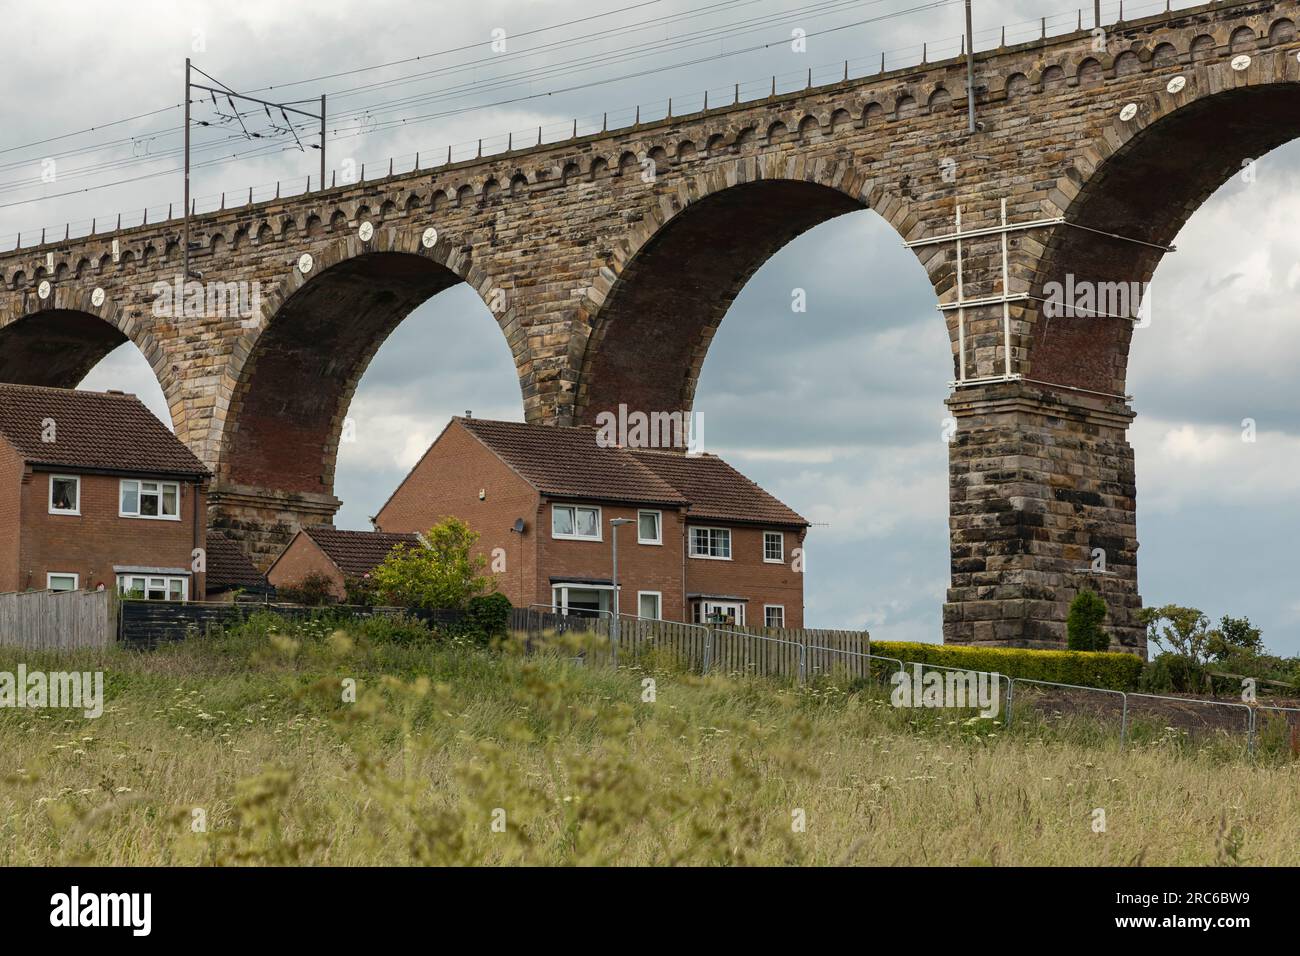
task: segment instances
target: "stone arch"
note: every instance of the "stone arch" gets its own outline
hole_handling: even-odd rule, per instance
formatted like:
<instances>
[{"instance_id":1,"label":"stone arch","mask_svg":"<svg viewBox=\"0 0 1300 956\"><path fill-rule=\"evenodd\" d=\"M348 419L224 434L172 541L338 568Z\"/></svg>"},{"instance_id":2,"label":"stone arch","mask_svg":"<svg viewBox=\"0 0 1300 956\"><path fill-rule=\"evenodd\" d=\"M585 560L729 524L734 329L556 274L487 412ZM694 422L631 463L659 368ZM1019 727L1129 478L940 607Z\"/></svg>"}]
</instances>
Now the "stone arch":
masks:
<instances>
[{"instance_id":1,"label":"stone arch","mask_svg":"<svg viewBox=\"0 0 1300 956\"><path fill-rule=\"evenodd\" d=\"M694 142L688 139L681 141L678 145L676 154L678 161L689 161L697 157L697 150Z\"/></svg>"},{"instance_id":2,"label":"stone arch","mask_svg":"<svg viewBox=\"0 0 1300 956\"><path fill-rule=\"evenodd\" d=\"M1104 81L1104 71L1100 61L1092 57L1087 57L1079 65L1076 77L1079 86L1096 86Z\"/></svg>"},{"instance_id":3,"label":"stone arch","mask_svg":"<svg viewBox=\"0 0 1300 956\"><path fill-rule=\"evenodd\" d=\"M902 119L915 115L918 111L918 106L916 100L911 96L907 94L901 94L896 101L893 119Z\"/></svg>"},{"instance_id":4,"label":"stone arch","mask_svg":"<svg viewBox=\"0 0 1300 956\"><path fill-rule=\"evenodd\" d=\"M127 341L131 341L147 360L164 392L174 420L180 408L180 384L171 373L168 360L159 342L121 308L111 293L100 308L91 303L92 286L63 285L55 287L49 299L34 310L23 312L19 301L12 302L8 312L0 311L0 382L74 389L101 360Z\"/></svg>"},{"instance_id":5,"label":"stone arch","mask_svg":"<svg viewBox=\"0 0 1300 956\"><path fill-rule=\"evenodd\" d=\"M509 187L509 192L512 197L519 197L525 194L528 187L528 181L526 176L521 173L518 173L511 177Z\"/></svg>"},{"instance_id":6,"label":"stone arch","mask_svg":"<svg viewBox=\"0 0 1300 956\"><path fill-rule=\"evenodd\" d=\"M1194 38L1190 47L1190 56L1193 61L1201 61L1210 59L1214 55L1217 45L1213 37L1207 34L1201 34Z\"/></svg>"},{"instance_id":7,"label":"stone arch","mask_svg":"<svg viewBox=\"0 0 1300 956\"><path fill-rule=\"evenodd\" d=\"M1229 42L1229 51L1234 54L1252 51L1256 48L1258 39L1254 30L1246 26L1241 26L1232 31Z\"/></svg>"},{"instance_id":8,"label":"stone arch","mask_svg":"<svg viewBox=\"0 0 1300 956\"><path fill-rule=\"evenodd\" d=\"M608 161L601 157L597 157L591 161L589 178L593 181L603 176L608 174L609 168Z\"/></svg>"},{"instance_id":9,"label":"stone arch","mask_svg":"<svg viewBox=\"0 0 1300 956\"><path fill-rule=\"evenodd\" d=\"M686 410L692 405L696 381L714 332L743 285L763 263L792 239L831 218L874 206L879 185L846 161L813 165L792 178L780 153L749 160L734 159L707 173L686 179L670 211L655 203L626 238L620 240L576 311L572 358L580 363L573 421L592 423L599 412L621 404L648 411ZM880 211L899 233L913 237L922 229L904 202L892 198ZM941 274L947 265L931 259L931 266ZM709 256L688 254L703 247L712 250ZM568 418L563 408L554 410L561 423Z\"/></svg>"},{"instance_id":10,"label":"stone arch","mask_svg":"<svg viewBox=\"0 0 1300 956\"><path fill-rule=\"evenodd\" d=\"M329 521L338 503L332 497L335 463L344 418L359 380L383 341L414 309L444 289L466 281L490 307L498 284L455 242L442 237L431 250L421 244L422 226L418 224L377 230L366 244L351 236L338 240L316 256L307 276L293 264L275 288L262 296L259 321L237 345L222 376L219 392L230 397L227 408L217 407L201 443L207 461L216 461L214 500L229 520L222 494L237 513L240 501L258 501L248 507L274 526L277 512L296 515L301 523ZM526 387L527 344L512 306L495 316L520 369L521 390ZM291 530L261 541L245 542L246 550L264 559L285 542Z\"/></svg>"},{"instance_id":11,"label":"stone arch","mask_svg":"<svg viewBox=\"0 0 1300 956\"><path fill-rule=\"evenodd\" d=\"M639 165L639 161L635 153L626 150L619 158L618 171L620 175L624 175L631 171L635 170Z\"/></svg>"},{"instance_id":12,"label":"stone arch","mask_svg":"<svg viewBox=\"0 0 1300 956\"><path fill-rule=\"evenodd\" d=\"M1135 74L1141 71L1142 65L1138 54L1132 51L1123 51L1116 58L1114 64L1114 73L1116 77Z\"/></svg>"},{"instance_id":13,"label":"stone arch","mask_svg":"<svg viewBox=\"0 0 1300 956\"><path fill-rule=\"evenodd\" d=\"M417 212L421 206L422 202L421 196L417 192L412 192L407 198L404 208L405 214L409 216Z\"/></svg>"},{"instance_id":14,"label":"stone arch","mask_svg":"<svg viewBox=\"0 0 1300 956\"><path fill-rule=\"evenodd\" d=\"M566 185L577 178L580 174L580 167L577 162L570 161L565 164L561 173L561 182Z\"/></svg>"},{"instance_id":15,"label":"stone arch","mask_svg":"<svg viewBox=\"0 0 1300 956\"><path fill-rule=\"evenodd\" d=\"M472 202L474 193L473 187L469 184L464 184L457 189L456 194L456 202L458 206L465 206Z\"/></svg>"},{"instance_id":16,"label":"stone arch","mask_svg":"<svg viewBox=\"0 0 1300 956\"><path fill-rule=\"evenodd\" d=\"M1030 82L1027 76L1023 73L1017 72L1009 75L1006 86L1006 95L1008 99L1023 96L1030 90Z\"/></svg>"},{"instance_id":17,"label":"stone arch","mask_svg":"<svg viewBox=\"0 0 1300 956\"><path fill-rule=\"evenodd\" d=\"M1296 37L1296 29L1294 21L1284 18L1274 22L1269 29L1268 40L1270 44L1291 43Z\"/></svg>"},{"instance_id":18,"label":"stone arch","mask_svg":"<svg viewBox=\"0 0 1300 956\"><path fill-rule=\"evenodd\" d=\"M784 142L789 138L787 125L782 121L778 120L770 124L767 129L765 137L767 144L772 145L778 144Z\"/></svg>"},{"instance_id":19,"label":"stone arch","mask_svg":"<svg viewBox=\"0 0 1300 956\"><path fill-rule=\"evenodd\" d=\"M853 122L851 113L847 109L839 108L832 113L830 124L832 134L838 133L852 126Z\"/></svg>"},{"instance_id":20,"label":"stone arch","mask_svg":"<svg viewBox=\"0 0 1300 956\"><path fill-rule=\"evenodd\" d=\"M815 116L808 115L801 120L798 127L797 134L799 140L807 142L816 138L820 135L821 127L819 122Z\"/></svg>"},{"instance_id":21,"label":"stone arch","mask_svg":"<svg viewBox=\"0 0 1300 956\"><path fill-rule=\"evenodd\" d=\"M1172 43L1162 42L1155 47L1152 54L1152 62L1155 67L1160 67L1174 65L1179 62L1179 55L1176 47Z\"/></svg>"},{"instance_id":22,"label":"stone arch","mask_svg":"<svg viewBox=\"0 0 1300 956\"><path fill-rule=\"evenodd\" d=\"M865 106L862 113L862 120L864 125L880 122L884 117L884 107L878 102L872 101Z\"/></svg>"},{"instance_id":23,"label":"stone arch","mask_svg":"<svg viewBox=\"0 0 1300 956\"><path fill-rule=\"evenodd\" d=\"M1064 85L1066 79L1064 69L1058 65L1050 65L1043 69L1041 80L1043 90L1050 90L1058 88Z\"/></svg>"},{"instance_id":24,"label":"stone arch","mask_svg":"<svg viewBox=\"0 0 1300 956\"><path fill-rule=\"evenodd\" d=\"M716 133L709 136L706 142L706 150L711 156L726 148L726 136L720 133Z\"/></svg>"},{"instance_id":25,"label":"stone arch","mask_svg":"<svg viewBox=\"0 0 1300 956\"><path fill-rule=\"evenodd\" d=\"M1294 107L1300 88L1300 65L1281 51L1274 58L1256 57L1257 69L1237 73L1224 61L1211 66L1206 89L1219 91L1191 100L1162 90L1142 105L1137 116L1127 122L1116 118L1056 188L1069 204L1057 212L1073 225L1053 228L1031 281L1031 296L1046 297L1051 282L1062 283L1067 275L1101 288L1141 291L1152 277L1168 246L1193 212L1248 161L1300 136L1300 113ZM1036 380L1120 396L1125 392L1128 350L1133 331L1132 318L1097 316L1043 318L1041 308L1032 311L1027 373Z\"/></svg>"},{"instance_id":26,"label":"stone arch","mask_svg":"<svg viewBox=\"0 0 1300 956\"><path fill-rule=\"evenodd\" d=\"M939 112L946 109L951 105L952 97L945 87L939 86L931 94L928 101L928 108L933 112Z\"/></svg>"}]
</instances>

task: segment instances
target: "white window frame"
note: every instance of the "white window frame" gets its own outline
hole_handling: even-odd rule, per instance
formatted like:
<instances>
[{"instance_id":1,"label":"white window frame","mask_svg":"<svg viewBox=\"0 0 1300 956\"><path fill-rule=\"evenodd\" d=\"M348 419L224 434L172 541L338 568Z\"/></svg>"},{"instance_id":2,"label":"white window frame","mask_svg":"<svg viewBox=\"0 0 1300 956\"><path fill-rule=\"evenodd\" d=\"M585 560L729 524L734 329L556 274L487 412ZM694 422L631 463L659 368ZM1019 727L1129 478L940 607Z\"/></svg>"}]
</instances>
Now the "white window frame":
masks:
<instances>
[{"instance_id":1,"label":"white window frame","mask_svg":"<svg viewBox=\"0 0 1300 956\"><path fill-rule=\"evenodd\" d=\"M600 506L565 504L552 504L552 540L571 540L591 542L603 542L603 511ZM596 536L582 535L576 533L577 526L576 513L578 509L585 510L594 510L596 514ZM572 534L562 534L555 531L555 513L557 509L565 509L573 512L573 526L576 531Z\"/></svg>"},{"instance_id":2,"label":"white window frame","mask_svg":"<svg viewBox=\"0 0 1300 956\"><path fill-rule=\"evenodd\" d=\"M729 561L733 560L734 551L732 529L714 526L691 526L688 530L688 556L697 559ZM725 532L727 537L727 556L697 553L695 549L695 531ZM712 538L710 534L710 546Z\"/></svg>"},{"instance_id":3,"label":"white window frame","mask_svg":"<svg viewBox=\"0 0 1300 956\"><path fill-rule=\"evenodd\" d=\"M663 515L662 511L650 509L643 509L637 511L637 524L638 544L647 545L663 545ZM656 529L658 534L656 539L641 538L641 516L652 514L656 516Z\"/></svg>"},{"instance_id":4,"label":"white window frame","mask_svg":"<svg viewBox=\"0 0 1300 956\"><path fill-rule=\"evenodd\" d=\"M145 583L143 590L145 596L139 600L155 600L147 596L153 582L158 581L162 582L162 589L167 596L161 600L168 601L173 600L170 595L172 590L171 585L175 582L180 582L182 586L180 602L187 604L190 600L190 577L185 575L165 574L154 574L146 572L121 572L116 575L117 585L117 591L119 595L127 593L129 589L124 587L124 582L128 582L132 579L142 579Z\"/></svg>"},{"instance_id":5,"label":"white window frame","mask_svg":"<svg viewBox=\"0 0 1300 956\"><path fill-rule=\"evenodd\" d=\"M769 563L784 564L784 532L763 531L763 559L764 563ZM778 541L780 553L778 557L774 558L768 557L767 550L767 545L769 536L775 537Z\"/></svg>"},{"instance_id":6,"label":"white window frame","mask_svg":"<svg viewBox=\"0 0 1300 956\"><path fill-rule=\"evenodd\" d=\"M47 590L55 591L56 589L52 587L52 579L57 578L71 578L73 583L73 587L67 590L75 591L80 589L79 574L70 572L47 572ZM55 512L58 513L68 513L66 512Z\"/></svg>"},{"instance_id":7,"label":"white window frame","mask_svg":"<svg viewBox=\"0 0 1300 956\"><path fill-rule=\"evenodd\" d=\"M776 604L763 604L764 614L764 627L784 628L786 626L785 621L785 616L784 605ZM781 615L781 624L772 624L768 623L768 614L769 610L779 610Z\"/></svg>"},{"instance_id":8,"label":"white window frame","mask_svg":"<svg viewBox=\"0 0 1300 956\"><path fill-rule=\"evenodd\" d=\"M47 500L49 514L57 515L80 516L81 494L81 475L52 474L49 477ZM76 491L76 507L72 509L62 509L54 507L53 492L56 480L70 480L75 483Z\"/></svg>"},{"instance_id":9,"label":"white window frame","mask_svg":"<svg viewBox=\"0 0 1300 956\"><path fill-rule=\"evenodd\" d=\"M174 481L143 479L120 479L118 499L119 506L118 517L146 520L180 521L182 508L181 501L181 483ZM159 502L159 510L162 510L165 490L169 485L176 489L176 503L177 513L173 515L148 515L140 513L142 497L145 492L143 487L146 483L156 485L158 490L149 494L157 494ZM129 483L136 485L136 512L126 512L122 506L124 486Z\"/></svg>"},{"instance_id":10,"label":"white window frame","mask_svg":"<svg viewBox=\"0 0 1300 956\"><path fill-rule=\"evenodd\" d=\"M551 584L552 594L552 610L556 613L567 616L570 610L568 598L570 590L608 592L610 593L609 601L610 609L597 611L596 617L608 617L612 611L614 586L610 585L589 584L574 582L560 582Z\"/></svg>"},{"instance_id":11,"label":"white window frame","mask_svg":"<svg viewBox=\"0 0 1300 956\"><path fill-rule=\"evenodd\" d=\"M736 621L734 626L746 626L746 602L734 601L725 601L709 599L701 599L693 603L692 623L707 624L711 609L731 608L735 610Z\"/></svg>"},{"instance_id":12,"label":"white window frame","mask_svg":"<svg viewBox=\"0 0 1300 956\"><path fill-rule=\"evenodd\" d=\"M638 602L637 609L637 614L638 618L643 618L641 605L641 601L643 597L651 596L655 598L656 606L656 615L650 620L663 620L663 611L662 592L658 591L637 591L637 598Z\"/></svg>"}]
</instances>

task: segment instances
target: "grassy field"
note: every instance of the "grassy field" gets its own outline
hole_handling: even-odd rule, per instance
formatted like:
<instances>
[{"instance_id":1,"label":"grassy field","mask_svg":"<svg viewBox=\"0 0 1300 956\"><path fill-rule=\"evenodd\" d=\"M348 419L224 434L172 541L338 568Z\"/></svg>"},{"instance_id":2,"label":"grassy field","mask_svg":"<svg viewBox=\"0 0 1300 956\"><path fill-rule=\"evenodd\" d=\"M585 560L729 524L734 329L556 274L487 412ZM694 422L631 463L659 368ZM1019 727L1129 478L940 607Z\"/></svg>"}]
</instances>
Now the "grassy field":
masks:
<instances>
[{"instance_id":1,"label":"grassy field","mask_svg":"<svg viewBox=\"0 0 1300 956\"><path fill-rule=\"evenodd\" d=\"M651 864L1291 864L1300 838L1300 764L1280 747L1247 759L1238 740L1195 749L1175 733L1151 733L1121 752L1112 733L1087 725L1013 727L952 712L894 710L880 688L851 688L829 681L803 689L756 679L699 678L646 664L617 671L454 644L408 645L311 625L276 634L264 623L237 634L136 654L119 651L44 659L0 648L0 669L104 670L107 701L99 720L66 710L0 710L0 864Z\"/></svg>"}]
</instances>

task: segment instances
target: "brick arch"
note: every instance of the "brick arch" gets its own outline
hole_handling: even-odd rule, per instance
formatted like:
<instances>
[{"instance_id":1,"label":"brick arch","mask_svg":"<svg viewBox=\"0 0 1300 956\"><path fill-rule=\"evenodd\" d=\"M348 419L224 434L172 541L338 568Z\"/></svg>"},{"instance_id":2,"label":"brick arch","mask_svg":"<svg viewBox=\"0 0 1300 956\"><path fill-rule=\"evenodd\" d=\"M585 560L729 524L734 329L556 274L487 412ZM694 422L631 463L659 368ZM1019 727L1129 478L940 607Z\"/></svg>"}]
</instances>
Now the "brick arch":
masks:
<instances>
[{"instance_id":1,"label":"brick arch","mask_svg":"<svg viewBox=\"0 0 1300 956\"><path fill-rule=\"evenodd\" d=\"M0 314L0 382L74 389L102 359L129 340L147 360L165 395L173 422L182 413L183 385L172 372L167 357L143 321L132 320L118 305L110 289L102 307L95 307L92 302L94 283L54 286L50 298L42 303L33 292L27 299L27 310L14 302L8 315Z\"/></svg>"},{"instance_id":2,"label":"brick arch","mask_svg":"<svg viewBox=\"0 0 1300 956\"><path fill-rule=\"evenodd\" d=\"M1192 214L1248 161L1300 136L1300 113L1294 108L1300 91L1300 64L1293 49L1258 55L1245 71L1235 71L1224 61L1185 71L1186 88L1170 95L1162 82L1155 95L1136 101L1137 115L1126 121L1116 116L1056 186L1057 200L1048 211L1074 225L1053 227L1030 283L1030 296L1043 297L1049 282L1065 283L1067 277L1092 283L1137 283L1128 289L1144 289L1169 246ZM1036 380L1117 395L1125 392L1127 359L1133 324L1130 319L1089 316L1044 318L1040 300L1031 311L1027 359L1021 370Z\"/></svg>"},{"instance_id":3,"label":"brick arch","mask_svg":"<svg viewBox=\"0 0 1300 956\"><path fill-rule=\"evenodd\" d=\"M228 397L228 408L219 400L205 445L207 460L216 462L216 478L222 485L299 496L331 497L339 439L345 415L361 377L385 339L414 309L441 291L465 281L490 305L498 284L456 243L441 235L433 250L422 247L422 226L377 226L370 242L363 242L354 233L315 256L309 273L303 274L294 259L276 288L261 295L259 322L236 344L220 385L220 395ZM520 370L522 390L528 346L507 296L505 312L495 315Z\"/></svg>"},{"instance_id":4,"label":"brick arch","mask_svg":"<svg viewBox=\"0 0 1300 956\"><path fill-rule=\"evenodd\" d=\"M918 238L922 229L903 201L893 196L880 202L877 184L847 161L813 164L800 176L789 176L786 157L774 153L744 160L733 160L709 172L690 177L674 192L649 205L642 220L618 244L579 304L571 331L569 361L576 373L577 389L573 409L544 409L560 423L593 421L598 413L623 403L645 411L689 410L709 343L735 297L758 268L791 240L828 219L872 207L906 238ZM937 275L949 268L939 257L929 261Z\"/></svg>"}]
</instances>

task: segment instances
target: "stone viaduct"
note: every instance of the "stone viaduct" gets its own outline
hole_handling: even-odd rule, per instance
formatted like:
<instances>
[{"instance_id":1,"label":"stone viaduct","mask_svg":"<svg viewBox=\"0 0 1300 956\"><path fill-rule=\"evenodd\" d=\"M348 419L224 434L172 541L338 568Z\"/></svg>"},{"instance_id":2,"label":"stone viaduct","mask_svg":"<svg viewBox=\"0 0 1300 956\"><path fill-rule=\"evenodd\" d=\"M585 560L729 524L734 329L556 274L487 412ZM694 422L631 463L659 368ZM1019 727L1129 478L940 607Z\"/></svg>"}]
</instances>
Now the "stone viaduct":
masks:
<instances>
[{"instance_id":1,"label":"stone viaduct","mask_svg":"<svg viewBox=\"0 0 1300 956\"><path fill-rule=\"evenodd\" d=\"M1084 582L1102 591L1118 646L1144 652L1137 585L1134 460L1125 434L1133 415L1124 389L1133 315L1081 304L1074 316L1044 307L1054 283L1145 283L1190 213L1244 164L1300 134L1300 59L1295 0L1236 0L1114 24L1100 43L1089 30L978 54L974 70L979 130L967 133L965 62L953 59L527 149L199 216L192 221L192 267L207 282L258 282L262 295L257 316L158 316L156 283L180 280L180 219L0 253L0 381L73 387L101 357L129 338L149 360L167 398L175 430L214 471L210 521L238 538L263 567L295 528L333 519L335 457L353 390L378 347L411 310L444 288L467 281L489 305L515 358L526 417L539 423L581 423L620 403L645 411L688 409L710 339L746 279L785 243L829 218L869 207L891 224L927 271L951 339L954 383L948 403L957 426L950 448L951 582L943 618L946 641L1060 647L1068 602ZM959 206L963 242L952 241Z\"/></svg>"}]
</instances>

